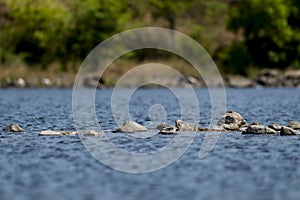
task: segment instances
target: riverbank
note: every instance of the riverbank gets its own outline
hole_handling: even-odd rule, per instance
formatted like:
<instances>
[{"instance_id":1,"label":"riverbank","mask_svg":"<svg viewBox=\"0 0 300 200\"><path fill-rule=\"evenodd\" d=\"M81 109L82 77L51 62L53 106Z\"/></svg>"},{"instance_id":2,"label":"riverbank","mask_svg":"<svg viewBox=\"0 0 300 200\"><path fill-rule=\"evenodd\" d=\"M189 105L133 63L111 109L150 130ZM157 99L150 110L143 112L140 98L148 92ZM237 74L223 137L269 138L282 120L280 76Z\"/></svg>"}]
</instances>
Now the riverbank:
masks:
<instances>
[{"instance_id":1,"label":"riverbank","mask_svg":"<svg viewBox=\"0 0 300 200\"><path fill-rule=\"evenodd\" d=\"M200 77L192 74L198 74L191 70L187 73L183 73L183 76L163 72L164 70L157 72L141 70L128 76L126 80L118 83L122 87L134 87L137 85L142 85L150 81L154 82L154 84L147 84L142 86L151 88L164 86L169 87L185 88L190 86L198 88L202 88L207 86L212 87L220 87L224 84L225 87L236 88L271 87L291 87L300 88L300 70L285 70L285 71L274 69L262 69L252 78L239 75L223 75L223 84L221 81L217 81L213 78L207 78L208 84ZM51 71L47 71L25 72L20 73L20 71L12 76L12 73L2 74L0 78L0 88L72 88L75 80L76 74L75 72L63 72ZM87 74L85 78L80 83L81 86L95 88L107 88L114 87L115 85L121 77L119 74L123 74L124 69L122 72L115 72L115 74L104 74L99 81L98 75L94 73ZM155 82L159 82L159 84L155 84Z\"/></svg>"}]
</instances>

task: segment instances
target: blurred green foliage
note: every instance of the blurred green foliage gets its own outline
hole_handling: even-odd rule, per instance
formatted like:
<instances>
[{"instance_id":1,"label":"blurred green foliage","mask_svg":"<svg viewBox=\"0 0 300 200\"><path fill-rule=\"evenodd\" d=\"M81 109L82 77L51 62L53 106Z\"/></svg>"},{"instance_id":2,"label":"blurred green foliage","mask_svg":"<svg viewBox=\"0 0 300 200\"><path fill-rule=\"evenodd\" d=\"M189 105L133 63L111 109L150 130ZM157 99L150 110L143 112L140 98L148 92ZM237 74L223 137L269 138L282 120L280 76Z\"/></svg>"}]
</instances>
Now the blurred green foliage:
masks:
<instances>
[{"instance_id":1,"label":"blurred green foliage","mask_svg":"<svg viewBox=\"0 0 300 200\"><path fill-rule=\"evenodd\" d=\"M207 49L224 73L232 73L247 74L250 67L265 67L276 68L299 67L300 59L300 0L190 0L186 1L178 0L147 0L143 1L135 0L67 0L63 1L57 0L0 0L0 65L7 65L13 60L21 60L31 66L45 68L54 63L59 63L62 70L67 70L69 65L76 67L76 63L80 63L91 50L102 41L116 33L129 29L145 26L161 26L181 31L191 36ZM146 57L152 58L157 56L157 52L150 50L142 52L137 52L132 56L142 61ZM167 59L167 55L162 56Z\"/></svg>"},{"instance_id":2,"label":"blurred green foliage","mask_svg":"<svg viewBox=\"0 0 300 200\"><path fill-rule=\"evenodd\" d=\"M233 71L237 69L239 65L245 66L239 73L245 73L247 67L251 66L274 68L285 68L294 65L299 62L300 38L300 11L300 4L298 0L240 0L230 7L228 17L228 29L243 36L243 40L237 42L225 48L222 60L225 67L231 67Z\"/></svg>"}]
</instances>

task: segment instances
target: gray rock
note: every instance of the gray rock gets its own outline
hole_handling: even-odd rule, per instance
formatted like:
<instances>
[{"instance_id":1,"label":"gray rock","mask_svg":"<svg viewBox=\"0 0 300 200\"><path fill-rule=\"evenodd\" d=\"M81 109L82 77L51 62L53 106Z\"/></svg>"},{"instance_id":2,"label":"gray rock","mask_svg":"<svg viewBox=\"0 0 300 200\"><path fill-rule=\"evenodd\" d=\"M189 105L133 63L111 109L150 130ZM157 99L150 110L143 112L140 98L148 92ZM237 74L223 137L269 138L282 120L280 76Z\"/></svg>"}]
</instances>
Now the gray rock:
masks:
<instances>
[{"instance_id":1,"label":"gray rock","mask_svg":"<svg viewBox=\"0 0 300 200\"><path fill-rule=\"evenodd\" d=\"M268 126L268 127L276 131L280 131L282 126L278 124L274 123L273 123L269 125Z\"/></svg>"},{"instance_id":2,"label":"gray rock","mask_svg":"<svg viewBox=\"0 0 300 200\"><path fill-rule=\"evenodd\" d=\"M11 124L7 126L2 129L4 132L22 132L25 130L22 128L17 124Z\"/></svg>"},{"instance_id":3,"label":"gray rock","mask_svg":"<svg viewBox=\"0 0 300 200\"><path fill-rule=\"evenodd\" d=\"M126 120L123 125L123 126L120 127L114 131L112 132L125 132L129 133L138 132L144 132L148 130L147 128L137 123L132 121Z\"/></svg>"},{"instance_id":4,"label":"gray rock","mask_svg":"<svg viewBox=\"0 0 300 200\"><path fill-rule=\"evenodd\" d=\"M247 124L245 119L238 113L230 110L228 110L221 118L214 127L214 129L222 129L222 128L226 130L233 131L238 131L240 127L245 125Z\"/></svg>"},{"instance_id":5,"label":"gray rock","mask_svg":"<svg viewBox=\"0 0 300 200\"><path fill-rule=\"evenodd\" d=\"M288 127L289 127L296 130L300 129L300 122L294 121L292 121L288 123L287 126Z\"/></svg>"},{"instance_id":6,"label":"gray rock","mask_svg":"<svg viewBox=\"0 0 300 200\"><path fill-rule=\"evenodd\" d=\"M76 135L79 133L72 131L59 131L47 130L43 130L45 131L41 131L38 136L56 136L71 135Z\"/></svg>"},{"instance_id":7,"label":"gray rock","mask_svg":"<svg viewBox=\"0 0 300 200\"><path fill-rule=\"evenodd\" d=\"M280 135L283 136L288 136L299 135L298 131L297 131L294 129L289 127L283 126L282 126L280 131Z\"/></svg>"},{"instance_id":8,"label":"gray rock","mask_svg":"<svg viewBox=\"0 0 300 200\"><path fill-rule=\"evenodd\" d=\"M176 120L175 123L176 128L177 126L178 131L197 131L197 127L195 126L191 123L185 123L181 120Z\"/></svg>"},{"instance_id":9,"label":"gray rock","mask_svg":"<svg viewBox=\"0 0 300 200\"><path fill-rule=\"evenodd\" d=\"M247 129L243 132L241 133L244 134L276 134L278 133L274 130L268 127L262 125L252 124L253 125L249 125Z\"/></svg>"}]
</instances>

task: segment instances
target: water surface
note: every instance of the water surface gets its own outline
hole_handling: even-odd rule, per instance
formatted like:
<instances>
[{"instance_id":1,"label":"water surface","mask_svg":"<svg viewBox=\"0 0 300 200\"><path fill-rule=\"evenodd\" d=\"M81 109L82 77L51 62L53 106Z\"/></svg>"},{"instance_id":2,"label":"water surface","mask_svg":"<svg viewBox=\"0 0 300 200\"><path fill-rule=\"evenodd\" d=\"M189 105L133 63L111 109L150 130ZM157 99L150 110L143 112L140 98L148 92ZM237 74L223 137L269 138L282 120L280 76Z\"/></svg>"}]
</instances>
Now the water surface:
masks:
<instances>
[{"instance_id":1,"label":"water surface","mask_svg":"<svg viewBox=\"0 0 300 200\"><path fill-rule=\"evenodd\" d=\"M75 130L72 111L72 90L46 89L0 90L0 127L13 123L19 123L26 131L22 133L5 133L0 131L0 199L229 199L299 199L300 195L299 185L300 181L300 141L298 137L263 136L242 135L238 133L224 133L211 153L204 159L200 160L197 156L205 135L197 132L193 143L185 154L173 164L155 172L140 174L132 174L120 172L105 166L96 160L88 151L77 136L49 137L37 137L39 132L46 129L59 130ZM229 89L227 93L227 107L242 114L248 122L258 121L266 125L272 122L284 124L292 120L300 120L300 89ZM166 110L168 123L172 123L181 116L178 102L173 94L165 89L142 89L135 93L130 102L130 111L132 119L146 126L152 126L149 115L149 108L155 104L161 104ZM164 136L158 135L143 140L119 133L112 133L108 131L107 135L118 147L135 152L148 152L157 150L170 142L173 136ZM96 111L101 127L106 130L112 130L117 128L110 109L110 102L111 90L98 90L96 96ZM208 126L210 121L210 98L208 92L203 89L197 89L196 92L199 100L200 118L199 126Z\"/></svg>"}]
</instances>

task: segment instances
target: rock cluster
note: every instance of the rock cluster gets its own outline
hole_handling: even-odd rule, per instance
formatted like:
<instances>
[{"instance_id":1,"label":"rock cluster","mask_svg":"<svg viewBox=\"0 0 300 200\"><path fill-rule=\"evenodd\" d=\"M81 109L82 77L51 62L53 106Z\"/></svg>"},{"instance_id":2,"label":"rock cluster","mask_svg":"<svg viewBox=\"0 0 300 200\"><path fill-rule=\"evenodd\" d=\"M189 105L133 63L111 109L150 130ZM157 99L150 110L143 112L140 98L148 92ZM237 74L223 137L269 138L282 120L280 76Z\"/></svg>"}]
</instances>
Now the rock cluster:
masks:
<instances>
[{"instance_id":1,"label":"rock cluster","mask_svg":"<svg viewBox=\"0 0 300 200\"><path fill-rule=\"evenodd\" d=\"M275 69L265 69L267 70L263 70L258 74L257 79L257 83L263 86L268 87L300 87L300 70L292 70L282 71Z\"/></svg>"},{"instance_id":2,"label":"rock cluster","mask_svg":"<svg viewBox=\"0 0 300 200\"><path fill-rule=\"evenodd\" d=\"M175 134L178 132L186 131L195 132L197 131L202 132L242 132L242 134L249 134L262 135L277 134L283 136L289 136L300 135L298 131L300 128L300 122L294 121L289 122L285 127L279 124L273 123L266 126L260 124L256 122L248 124L244 118L238 113L231 110L228 110L219 120L215 126L211 129L208 128L198 127L191 123L186 123L179 119L175 121L175 125L165 124L159 124L156 128L160 134ZM44 130L39 133L39 136L57 136L70 135L93 136L98 136L103 133L100 131L89 130L77 131L79 132L71 131L62 131ZM112 132L134 133L141 132L145 132L149 130L147 128L137 123L132 121L126 120L122 126ZM11 124L1 129L5 132L22 132L25 130L17 124Z\"/></svg>"}]
</instances>

